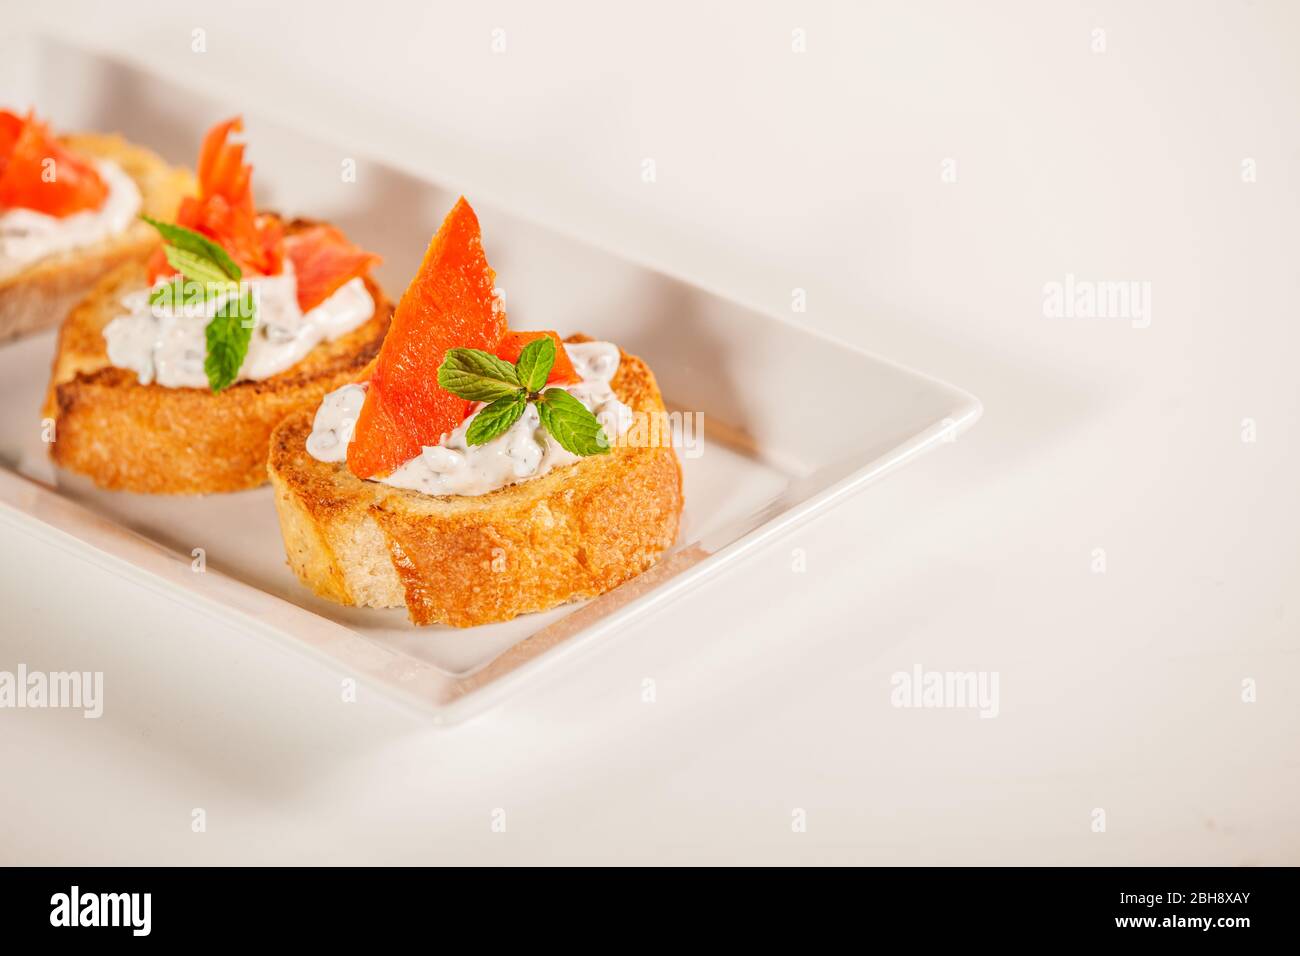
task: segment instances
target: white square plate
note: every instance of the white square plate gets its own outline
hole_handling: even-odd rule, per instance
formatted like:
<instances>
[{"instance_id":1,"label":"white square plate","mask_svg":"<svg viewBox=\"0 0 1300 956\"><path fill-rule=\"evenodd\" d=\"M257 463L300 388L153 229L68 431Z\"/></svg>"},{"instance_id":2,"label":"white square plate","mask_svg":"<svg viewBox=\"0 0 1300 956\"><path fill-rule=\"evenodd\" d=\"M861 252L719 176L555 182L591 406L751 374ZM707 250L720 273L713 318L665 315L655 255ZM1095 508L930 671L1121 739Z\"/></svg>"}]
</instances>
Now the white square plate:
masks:
<instances>
[{"instance_id":1,"label":"white square plate","mask_svg":"<svg viewBox=\"0 0 1300 956\"><path fill-rule=\"evenodd\" d=\"M476 201L489 257L520 326L586 332L643 356L654 370L671 410L704 413L704 444L698 455L683 455L686 505L678 547L656 568L597 600L468 630L412 627L403 611L344 608L312 596L286 567L270 489L200 498L168 498L104 492L49 465L39 417L54 343L50 332L0 348L0 521L92 559L148 587L331 656L350 671L434 712L437 722L457 721L495 701L512 688L708 578L731 561L973 423L982 409L973 397L950 386L718 296ZM435 182L251 113L244 113L260 206L335 221L362 245L386 255L378 278L396 299L455 195ZM191 165L207 125L242 108L195 90L177 111L175 85L138 67L42 38L15 38L0 47L0 104L34 107L63 129L115 130L179 163ZM857 410L830 428L811 412L828 404ZM339 172L343 157L357 160L357 182L343 184ZM818 384L817 403L800 401L802 381Z\"/></svg>"}]
</instances>

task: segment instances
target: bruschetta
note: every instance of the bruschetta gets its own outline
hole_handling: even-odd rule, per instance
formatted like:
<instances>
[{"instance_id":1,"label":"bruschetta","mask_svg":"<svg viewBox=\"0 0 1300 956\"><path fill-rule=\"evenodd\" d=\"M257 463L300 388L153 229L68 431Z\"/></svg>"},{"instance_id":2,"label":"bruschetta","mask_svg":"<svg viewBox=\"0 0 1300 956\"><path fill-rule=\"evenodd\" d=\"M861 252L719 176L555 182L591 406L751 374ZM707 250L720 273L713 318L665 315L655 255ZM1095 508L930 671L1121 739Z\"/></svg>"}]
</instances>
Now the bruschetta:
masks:
<instances>
[{"instance_id":1,"label":"bruschetta","mask_svg":"<svg viewBox=\"0 0 1300 956\"><path fill-rule=\"evenodd\" d=\"M103 276L122 264L146 260L160 245L158 233L139 218L141 213L160 219L173 219L183 198L196 190L191 172L170 166L154 153L114 135L80 134L56 136L31 113L24 116L0 109L0 342L57 325Z\"/></svg>"},{"instance_id":2,"label":"bruschetta","mask_svg":"<svg viewBox=\"0 0 1300 956\"><path fill-rule=\"evenodd\" d=\"M392 309L369 273L379 258L354 246L337 228L324 223L286 219L254 208L250 167L243 159L244 146L231 139L243 126L235 119L218 124L206 136L199 158L197 195L183 199L173 220L141 222L163 241L148 260L129 262L110 273L66 319L59 336L44 415L53 420L52 458L59 466L87 476L104 488L154 494L195 494L236 491L262 484L272 428L297 410L314 408L326 394L352 379L377 355Z\"/></svg>"},{"instance_id":3,"label":"bruschetta","mask_svg":"<svg viewBox=\"0 0 1300 956\"><path fill-rule=\"evenodd\" d=\"M572 335L562 343L554 331L512 332L484 252L477 217L462 198L434 236L418 273L397 305L390 331L373 365L311 409L290 415L273 434L268 465L290 568L316 594L347 605L405 608L415 624L479 625L600 595L648 569L676 540L683 500L680 464L664 429L644 427L665 415L655 375L643 361L612 344Z\"/></svg>"}]
</instances>

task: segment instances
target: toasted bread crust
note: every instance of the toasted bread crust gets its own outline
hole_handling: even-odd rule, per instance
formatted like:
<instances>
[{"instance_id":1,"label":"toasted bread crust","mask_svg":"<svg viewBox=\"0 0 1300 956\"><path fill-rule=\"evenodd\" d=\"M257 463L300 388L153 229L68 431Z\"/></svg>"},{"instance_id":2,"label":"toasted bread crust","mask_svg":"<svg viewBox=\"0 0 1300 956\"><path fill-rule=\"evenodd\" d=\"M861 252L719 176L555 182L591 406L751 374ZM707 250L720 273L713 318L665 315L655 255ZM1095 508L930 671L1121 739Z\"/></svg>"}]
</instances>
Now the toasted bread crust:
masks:
<instances>
[{"instance_id":1,"label":"toasted bread crust","mask_svg":"<svg viewBox=\"0 0 1300 956\"><path fill-rule=\"evenodd\" d=\"M87 247L65 251L36 261L19 271L0 279L0 342L56 325L107 274L127 262L145 261L160 242L157 232L142 221L134 223L121 234ZM111 160L135 181L141 192L143 213L165 220L173 219L182 198L194 192L196 187L190 171L169 166L152 151L130 144L119 136L83 134L63 137L64 144L82 156Z\"/></svg>"},{"instance_id":2,"label":"toasted bread crust","mask_svg":"<svg viewBox=\"0 0 1300 956\"><path fill-rule=\"evenodd\" d=\"M376 607L406 606L415 624L440 623L463 627L504 620L604 593L646 570L675 542L683 502L680 464L672 447L621 447L483 496L432 496L358 479L343 465L316 461L304 449L314 414L305 410L286 419L273 434L268 465L290 566L306 585L323 597L346 604ZM662 413L665 408L652 372L639 358L624 353L611 387L635 412Z\"/></svg>"},{"instance_id":3,"label":"toasted bread crust","mask_svg":"<svg viewBox=\"0 0 1300 956\"><path fill-rule=\"evenodd\" d=\"M296 411L315 409L325 394L354 378L378 352L393 309L374 282L366 281L377 308L371 319L345 336L320 345L290 369L262 381L241 381L217 394L204 389L140 385L134 372L109 365L102 328L117 314L116 305L124 294L147 285L145 263L134 261L111 273L69 316L61 330L44 414L56 422L51 454L57 465L90 477L98 485L107 489L159 494L197 494L236 491L258 486L266 481L265 465L271 432L282 419Z\"/></svg>"}]
</instances>

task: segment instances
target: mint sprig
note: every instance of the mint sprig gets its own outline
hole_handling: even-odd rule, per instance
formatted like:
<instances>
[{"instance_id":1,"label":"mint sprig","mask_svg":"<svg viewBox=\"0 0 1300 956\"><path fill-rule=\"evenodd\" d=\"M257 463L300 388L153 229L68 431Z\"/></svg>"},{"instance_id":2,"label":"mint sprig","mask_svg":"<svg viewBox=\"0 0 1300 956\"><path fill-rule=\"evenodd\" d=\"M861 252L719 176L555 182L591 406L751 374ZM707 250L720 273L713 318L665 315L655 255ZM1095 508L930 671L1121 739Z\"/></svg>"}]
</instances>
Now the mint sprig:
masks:
<instances>
[{"instance_id":1,"label":"mint sprig","mask_svg":"<svg viewBox=\"0 0 1300 956\"><path fill-rule=\"evenodd\" d=\"M142 219L158 231L167 245L166 252L169 263L188 278L201 282L240 281L242 270L229 254L218 244L197 232L175 224L163 222L142 214ZM210 279L203 276L192 274L176 263L175 258L211 275Z\"/></svg>"},{"instance_id":2,"label":"mint sprig","mask_svg":"<svg viewBox=\"0 0 1300 956\"><path fill-rule=\"evenodd\" d=\"M482 445L505 433L523 414L528 404L535 404L542 426L567 451L583 457L610 452L610 444L599 421L583 404L561 387L543 388L556 359L556 346L550 336L543 336L524 347L517 363L512 364L479 349L455 348L449 350L438 370L438 382L441 387L466 400L489 403L477 413L466 434L467 445Z\"/></svg>"},{"instance_id":3,"label":"mint sprig","mask_svg":"<svg viewBox=\"0 0 1300 956\"><path fill-rule=\"evenodd\" d=\"M521 382L513 365L488 353L475 349L454 348L448 351L438 371L438 382L440 386L456 395L471 401L491 402L518 393L521 389Z\"/></svg>"},{"instance_id":4,"label":"mint sprig","mask_svg":"<svg viewBox=\"0 0 1300 956\"><path fill-rule=\"evenodd\" d=\"M218 307L205 329L206 351L204 369L213 393L219 392L234 383L248 351L254 324L250 319L254 316L255 306L251 291L245 291L242 295L230 294Z\"/></svg>"},{"instance_id":5,"label":"mint sprig","mask_svg":"<svg viewBox=\"0 0 1300 956\"><path fill-rule=\"evenodd\" d=\"M535 340L524 347L516 365L516 371L520 384L531 392L538 392L543 388L555 361L556 355L555 344L548 335Z\"/></svg>"},{"instance_id":6,"label":"mint sprig","mask_svg":"<svg viewBox=\"0 0 1300 956\"><path fill-rule=\"evenodd\" d=\"M466 440L469 445L482 445L503 434L522 416L527 404L527 398L520 389L511 395L497 399L480 410L467 431Z\"/></svg>"},{"instance_id":7,"label":"mint sprig","mask_svg":"<svg viewBox=\"0 0 1300 956\"><path fill-rule=\"evenodd\" d=\"M561 446L577 454L587 455L608 453L609 443L602 427L593 414L579 401L563 389L553 388L544 391L536 405L541 423Z\"/></svg>"},{"instance_id":8,"label":"mint sprig","mask_svg":"<svg viewBox=\"0 0 1300 956\"><path fill-rule=\"evenodd\" d=\"M173 307L205 303L218 296L224 297L205 329L206 351L204 369L212 392L220 392L235 382L247 354L256 320L254 299L251 290L240 291L241 268L221 246L197 232L175 224L162 222L142 215L142 219L156 229L163 238L167 262L182 275L155 289L150 296L150 304L171 303Z\"/></svg>"}]
</instances>

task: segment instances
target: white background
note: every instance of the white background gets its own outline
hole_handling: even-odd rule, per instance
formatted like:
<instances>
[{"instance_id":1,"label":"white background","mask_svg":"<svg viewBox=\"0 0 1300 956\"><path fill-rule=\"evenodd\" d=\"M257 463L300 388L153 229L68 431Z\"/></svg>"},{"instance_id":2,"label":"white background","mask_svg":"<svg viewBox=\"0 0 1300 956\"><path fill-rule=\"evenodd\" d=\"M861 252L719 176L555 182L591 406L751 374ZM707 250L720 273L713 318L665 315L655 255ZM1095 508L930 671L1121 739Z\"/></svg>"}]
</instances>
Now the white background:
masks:
<instances>
[{"instance_id":1,"label":"white background","mask_svg":"<svg viewBox=\"0 0 1300 956\"><path fill-rule=\"evenodd\" d=\"M339 123L418 133L438 146L429 167L463 188L785 314L793 287L808 290L807 324L970 389L987 407L975 429L624 635L587 661L459 730L441 731L365 689L355 704L340 703L339 672L189 611L11 531L0 539L0 667L105 670L110 678L104 718L54 711L0 711L0 860L7 862L439 862L1300 863L1300 547L1297 356L1300 313L1300 5L1286 2L547 4L252 3L4 4L0 23L19 30L30 20L100 47L148 53L163 68L218 78L241 96L337 103ZM915 667L1000 673L1000 714L892 708L890 674ZM1044 318L1043 285L1066 278L1150 282L1152 322ZM207 53L190 52L193 29L207 30ZM206 809L207 832L190 830L194 807ZM1242 702L1242 680L1256 680L1257 702ZM643 679L656 681L657 702L642 703ZM656 161L657 182L642 182L643 159ZM806 30L806 53L791 51L794 29ZM807 573L792 571L794 548L807 554Z\"/></svg>"}]
</instances>

